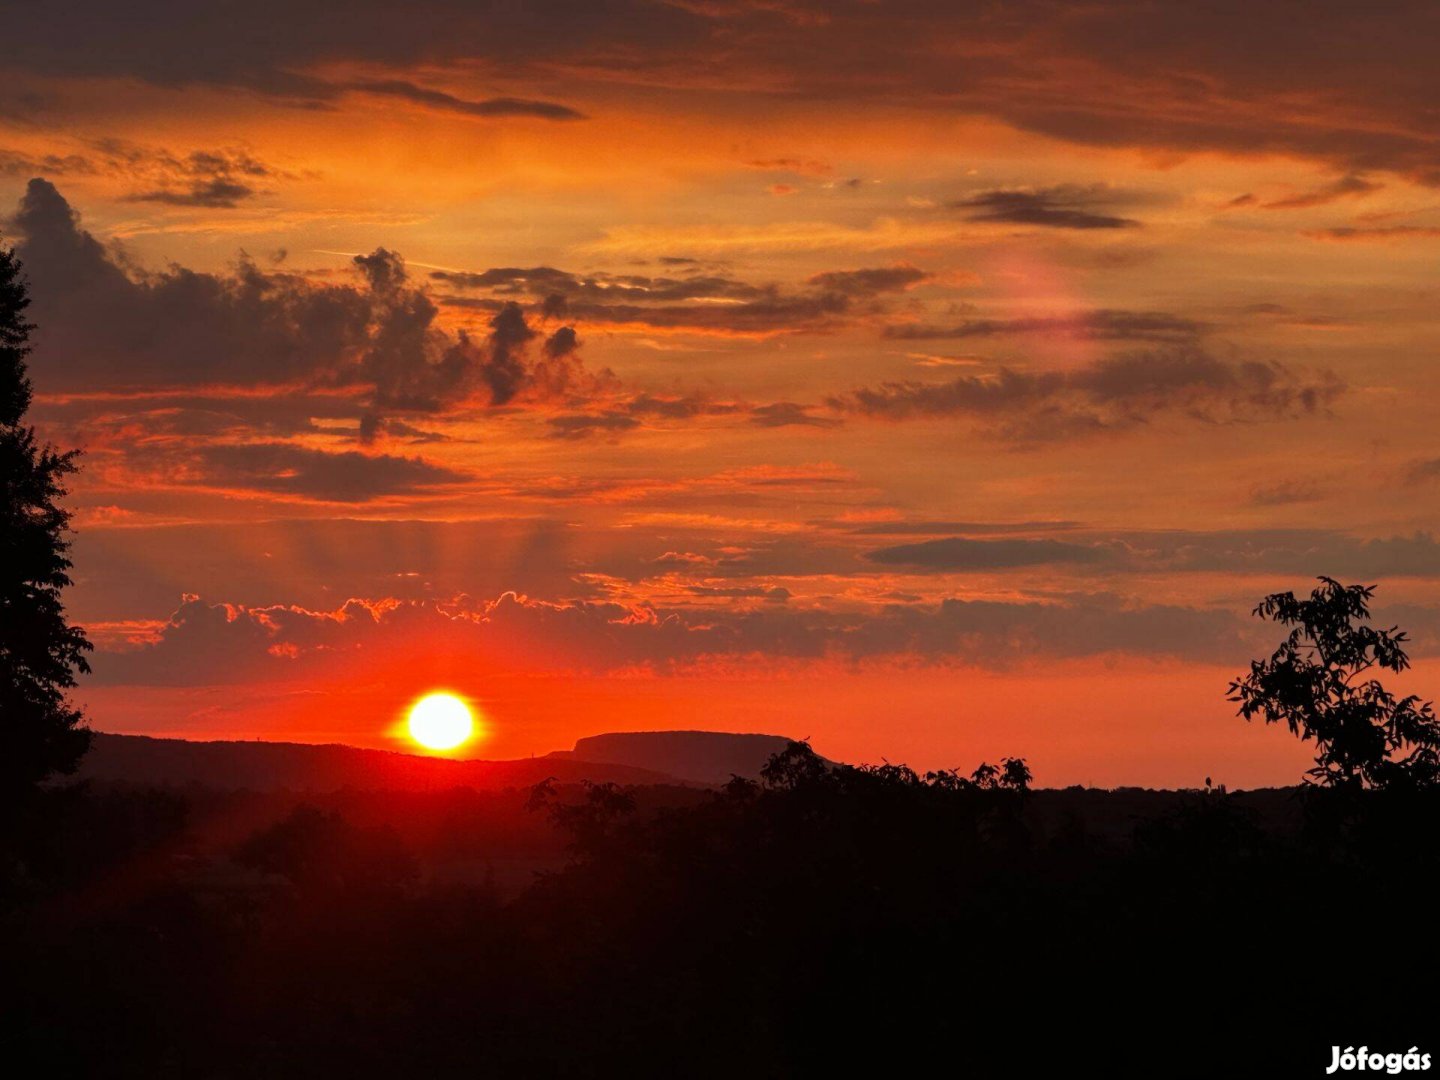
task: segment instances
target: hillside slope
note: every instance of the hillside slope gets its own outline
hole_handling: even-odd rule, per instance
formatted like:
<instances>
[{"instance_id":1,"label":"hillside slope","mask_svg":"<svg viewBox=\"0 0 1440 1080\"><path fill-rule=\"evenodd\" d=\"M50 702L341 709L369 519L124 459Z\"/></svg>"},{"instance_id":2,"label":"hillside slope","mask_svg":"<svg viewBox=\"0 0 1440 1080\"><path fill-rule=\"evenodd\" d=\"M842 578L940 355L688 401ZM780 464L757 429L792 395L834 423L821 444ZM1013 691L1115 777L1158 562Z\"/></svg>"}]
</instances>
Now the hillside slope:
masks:
<instances>
[{"instance_id":1,"label":"hillside slope","mask_svg":"<svg viewBox=\"0 0 1440 1080\"><path fill-rule=\"evenodd\" d=\"M449 759L343 746L266 742L199 741L97 733L76 777L80 779L165 786L200 785L219 789L329 791L342 789L428 791L467 786L483 790L530 786L551 776L564 783L611 781L622 784L672 784L685 782L671 775L628 764L614 764L597 760L548 757L498 761Z\"/></svg>"}]
</instances>

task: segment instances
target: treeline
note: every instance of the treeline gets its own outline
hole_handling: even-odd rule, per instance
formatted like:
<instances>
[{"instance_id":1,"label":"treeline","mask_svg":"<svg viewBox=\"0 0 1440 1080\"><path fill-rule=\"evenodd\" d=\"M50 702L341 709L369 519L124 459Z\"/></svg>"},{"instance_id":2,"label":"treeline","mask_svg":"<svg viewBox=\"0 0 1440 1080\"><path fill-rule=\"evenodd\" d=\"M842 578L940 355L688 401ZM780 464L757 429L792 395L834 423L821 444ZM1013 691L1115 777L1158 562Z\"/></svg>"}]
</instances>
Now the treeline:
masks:
<instances>
[{"instance_id":1,"label":"treeline","mask_svg":"<svg viewBox=\"0 0 1440 1080\"><path fill-rule=\"evenodd\" d=\"M1431 792L1030 792L1022 767L920 776L901 766L829 768L798 743L772 761L760 782L735 781L722 791L540 786L530 792L262 797L235 793L60 789L40 793L6 851L3 918L8 969L3 1007L11 1048L58 1076L801 1076L874 1061L890 1076L941 1056L955 1072L1030 1074L1042 1066L1128 1075L1208 1075L1226 1061L1303 1073L1325 1068L1334 1043L1405 1050L1435 1029L1427 1001L1381 982L1376 970L1434 970L1427 898L1440 863Z\"/></svg>"}]
</instances>

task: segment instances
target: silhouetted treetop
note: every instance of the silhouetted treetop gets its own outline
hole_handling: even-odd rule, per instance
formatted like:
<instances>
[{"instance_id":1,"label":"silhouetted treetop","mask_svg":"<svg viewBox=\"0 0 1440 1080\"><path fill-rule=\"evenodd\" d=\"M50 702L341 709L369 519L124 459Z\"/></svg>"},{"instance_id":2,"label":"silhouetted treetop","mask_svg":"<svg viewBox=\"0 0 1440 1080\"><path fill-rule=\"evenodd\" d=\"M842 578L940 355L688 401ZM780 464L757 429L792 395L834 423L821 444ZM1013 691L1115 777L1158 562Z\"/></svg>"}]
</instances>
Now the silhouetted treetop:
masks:
<instances>
[{"instance_id":1,"label":"silhouetted treetop","mask_svg":"<svg viewBox=\"0 0 1440 1080\"><path fill-rule=\"evenodd\" d=\"M29 302L20 266L11 251L0 248L0 427L12 427L19 424L31 401L31 384L26 370L25 359L29 352L28 336L33 326L24 320L24 314Z\"/></svg>"},{"instance_id":2,"label":"silhouetted treetop","mask_svg":"<svg viewBox=\"0 0 1440 1080\"><path fill-rule=\"evenodd\" d=\"M1248 720L1261 715L1267 723L1284 722L1293 734L1317 744L1316 765L1307 775L1322 785L1349 787L1427 786L1440 781L1440 729L1431 704L1412 695L1398 700L1377 679L1360 677L1374 667L1398 673L1408 667L1407 635L1395 627L1380 630L1368 624L1374 586L1344 585L1329 577L1319 577L1320 585L1304 600L1289 592L1270 594L1255 608L1254 614L1292 629L1269 659L1253 661L1249 674L1230 683L1228 700L1239 704L1239 714Z\"/></svg>"}]
</instances>

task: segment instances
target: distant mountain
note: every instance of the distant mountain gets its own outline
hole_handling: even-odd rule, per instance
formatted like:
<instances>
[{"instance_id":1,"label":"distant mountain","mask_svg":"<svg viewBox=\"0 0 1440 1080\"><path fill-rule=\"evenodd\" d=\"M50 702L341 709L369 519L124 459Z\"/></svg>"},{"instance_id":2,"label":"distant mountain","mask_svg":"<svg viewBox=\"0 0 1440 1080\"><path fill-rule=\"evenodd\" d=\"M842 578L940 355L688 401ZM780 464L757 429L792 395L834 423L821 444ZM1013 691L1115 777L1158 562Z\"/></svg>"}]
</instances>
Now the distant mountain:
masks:
<instances>
[{"instance_id":1,"label":"distant mountain","mask_svg":"<svg viewBox=\"0 0 1440 1080\"><path fill-rule=\"evenodd\" d=\"M551 776L564 783L611 781L622 784L673 784L686 782L671 775L625 763L618 764L567 755L503 761L457 760L335 745L316 745L275 742L197 741L97 733L77 775L81 779L165 786L201 785L218 789L268 791L282 789L319 792L343 789L424 791L466 787L489 789L530 786Z\"/></svg>"},{"instance_id":2,"label":"distant mountain","mask_svg":"<svg viewBox=\"0 0 1440 1080\"><path fill-rule=\"evenodd\" d=\"M705 731L657 731L651 732L609 733L579 739L572 751L552 753L548 758L581 762L605 762L652 770L701 784L724 784L734 775L755 779L771 756L785 749L791 740L784 736L761 734L741 734Z\"/></svg>"}]
</instances>

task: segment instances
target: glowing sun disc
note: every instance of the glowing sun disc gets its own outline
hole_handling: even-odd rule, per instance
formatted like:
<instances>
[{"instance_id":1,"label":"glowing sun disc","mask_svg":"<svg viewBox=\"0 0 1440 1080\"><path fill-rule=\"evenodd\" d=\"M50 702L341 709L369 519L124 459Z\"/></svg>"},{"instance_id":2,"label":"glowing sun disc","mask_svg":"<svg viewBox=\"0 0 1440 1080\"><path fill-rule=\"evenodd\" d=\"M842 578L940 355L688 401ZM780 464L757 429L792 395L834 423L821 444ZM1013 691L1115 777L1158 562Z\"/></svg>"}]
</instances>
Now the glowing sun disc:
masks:
<instances>
[{"instance_id":1,"label":"glowing sun disc","mask_svg":"<svg viewBox=\"0 0 1440 1080\"><path fill-rule=\"evenodd\" d=\"M460 746L474 735L474 723L470 708L465 701L453 694L438 692L425 695L413 705L408 715L408 728L410 736L423 747L433 750L448 750Z\"/></svg>"}]
</instances>

